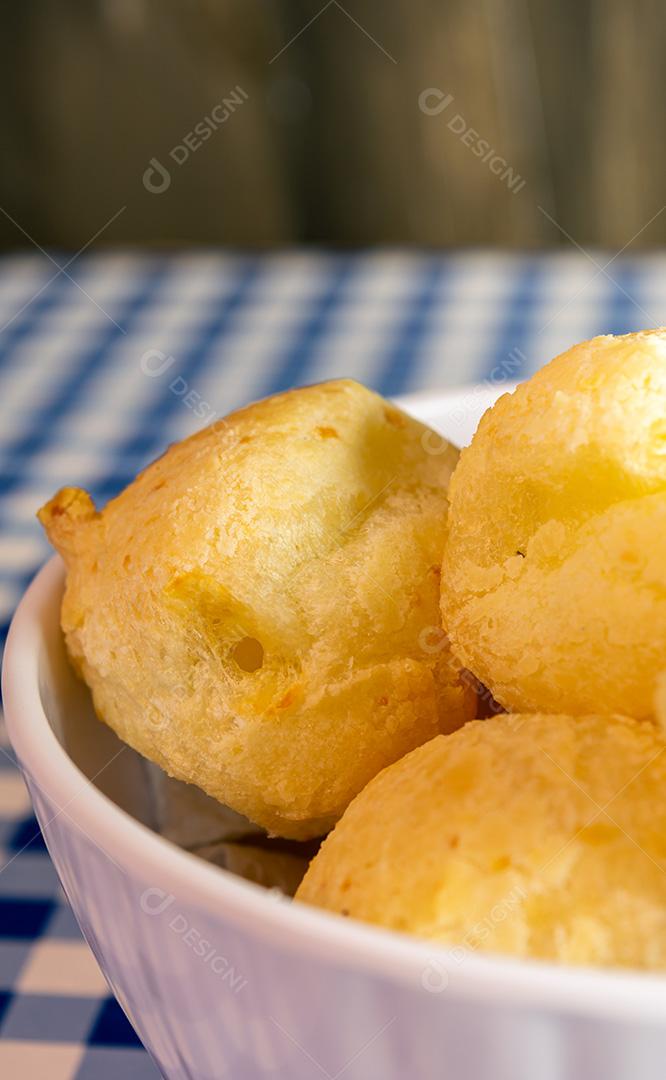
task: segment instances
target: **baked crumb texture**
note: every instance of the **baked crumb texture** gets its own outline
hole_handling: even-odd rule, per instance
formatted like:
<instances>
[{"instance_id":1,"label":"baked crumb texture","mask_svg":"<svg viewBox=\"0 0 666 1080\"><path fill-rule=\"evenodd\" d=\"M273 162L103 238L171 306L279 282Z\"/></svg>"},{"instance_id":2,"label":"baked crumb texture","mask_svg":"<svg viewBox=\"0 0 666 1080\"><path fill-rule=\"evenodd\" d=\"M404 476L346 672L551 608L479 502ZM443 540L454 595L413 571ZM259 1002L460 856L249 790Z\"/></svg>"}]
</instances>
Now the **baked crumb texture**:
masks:
<instances>
[{"instance_id":1,"label":"baked crumb texture","mask_svg":"<svg viewBox=\"0 0 666 1080\"><path fill-rule=\"evenodd\" d=\"M454 651L508 711L623 713L640 718L666 711L658 691L666 662L666 329L619 336L601 336L564 352L485 414L470 447L463 451L450 488L449 534L442 573L442 615Z\"/></svg>"},{"instance_id":2,"label":"baked crumb texture","mask_svg":"<svg viewBox=\"0 0 666 1080\"><path fill-rule=\"evenodd\" d=\"M474 713L474 694L463 682L439 627L439 570L446 529L447 486L458 452L428 434L429 430L354 381L336 381L293 391L255 404L173 446L99 513L83 490L65 488L39 512L40 520L68 566L62 623L70 656L92 690L97 712L127 743L181 780L190 781L275 834L299 839L322 834L335 823L351 799L380 769L439 732L456 728Z\"/></svg>"},{"instance_id":3,"label":"baked crumb texture","mask_svg":"<svg viewBox=\"0 0 666 1080\"><path fill-rule=\"evenodd\" d=\"M615 716L506 715L471 723L450 736L439 736L380 773L357 797L315 857L297 893L298 899L389 928L412 933L465 950L480 950L567 962L652 969L666 969L666 743L656 725Z\"/></svg>"}]
</instances>

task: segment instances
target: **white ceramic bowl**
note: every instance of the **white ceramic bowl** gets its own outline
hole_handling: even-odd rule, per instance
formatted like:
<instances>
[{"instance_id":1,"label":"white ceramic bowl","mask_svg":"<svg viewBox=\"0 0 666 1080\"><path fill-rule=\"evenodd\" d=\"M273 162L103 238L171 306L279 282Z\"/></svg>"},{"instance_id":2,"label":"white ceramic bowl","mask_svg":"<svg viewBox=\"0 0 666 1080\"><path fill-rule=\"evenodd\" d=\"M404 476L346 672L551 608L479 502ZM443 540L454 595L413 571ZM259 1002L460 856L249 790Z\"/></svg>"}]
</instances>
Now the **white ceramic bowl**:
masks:
<instances>
[{"instance_id":1,"label":"white ceramic bowl","mask_svg":"<svg viewBox=\"0 0 666 1080\"><path fill-rule=\"evenodd\" d=\"M370 928L278 897L180 850L151 831L139 760L94 718L86 689L73 676L66 661L58 623L64 571L55 558L38 574L17 611L7 643L3 677L7 722L51 856L84 933L118 999L164 1076L172 1080L322 1080L403 1080L407 1076L423 1080L662 1080L666 1057L666 978L566 968L432 947L425 942ZM461 444L469 438L483 410L501 389L487 386L439 396L423 395L405 400L406 407Z\"/></svg>"}]
</instances>

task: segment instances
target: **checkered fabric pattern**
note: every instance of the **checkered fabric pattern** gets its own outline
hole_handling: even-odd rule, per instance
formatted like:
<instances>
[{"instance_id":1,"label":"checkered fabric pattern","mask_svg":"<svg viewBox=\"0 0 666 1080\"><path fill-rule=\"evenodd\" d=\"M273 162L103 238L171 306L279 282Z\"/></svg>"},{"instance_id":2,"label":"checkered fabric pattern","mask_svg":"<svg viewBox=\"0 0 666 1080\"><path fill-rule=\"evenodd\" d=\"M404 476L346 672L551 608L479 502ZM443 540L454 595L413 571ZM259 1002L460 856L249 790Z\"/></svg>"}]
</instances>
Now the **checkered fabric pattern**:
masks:
<instances>
[{"instance_id":1,"label":"checkered fabric pattern","mask_svg":"<svg viewBox=\"0 0 666 1080\"><path fill-rule=\"evenodd\" d=\"M354 376L388 396L470 382L519 379L574 342L601 332L619 333L666 323L666 256L657 253L636 258L572 251L559 254L507 255L479 251L446 255L382 252L351 255L297 252L266 256L201 253L146 255L125 252L82 255L61 272L42 255L18 254L0 260L0 614L3 636L18 598L48 550L34 517L36 509L63 483L85 486L102 504L169 443L240 404L287 387L343 375ZM6 741L0 743L0 1075L55 1080L148 1080L158 1073L110 994L64 900Z\"/></svg>"}]
</instances>

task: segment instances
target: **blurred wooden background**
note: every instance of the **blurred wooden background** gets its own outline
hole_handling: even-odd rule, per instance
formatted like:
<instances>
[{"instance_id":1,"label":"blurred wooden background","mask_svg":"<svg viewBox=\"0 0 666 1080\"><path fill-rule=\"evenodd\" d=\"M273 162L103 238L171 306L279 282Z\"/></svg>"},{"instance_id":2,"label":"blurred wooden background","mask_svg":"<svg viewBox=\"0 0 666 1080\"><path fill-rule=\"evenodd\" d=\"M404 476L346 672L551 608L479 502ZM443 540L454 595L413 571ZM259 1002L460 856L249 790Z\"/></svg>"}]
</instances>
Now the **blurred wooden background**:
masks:
<instances>
[{"instance_id":1,"label":"blurred wooden background","mask_svg":"<svg viewBox=\"0 0 666 1080\"><path fill-rule=\"evenodd\" d=\"M29 0L4 7L1 52L3 170L0 182L0 246L25 244L15 220L42 244L78 248L124 206L98 243L276 245L313 242L339 246L385 244L542 246L567 242L547 214L580 243L619 248L641 230L636 247L665 243L663 126L665 5L662 0L418 0L379 3L364 0L127 0ZM178 165L169 155L236 86L248 97ZM170 184L161 194L151 193L141 181L153 158L169 166ZM525 182L512 191L485 159L486 148ZM423 91L430 90L427 112L418 107ZM453 95L441 113L432 110Z\"/></svg>"}]
</instances>

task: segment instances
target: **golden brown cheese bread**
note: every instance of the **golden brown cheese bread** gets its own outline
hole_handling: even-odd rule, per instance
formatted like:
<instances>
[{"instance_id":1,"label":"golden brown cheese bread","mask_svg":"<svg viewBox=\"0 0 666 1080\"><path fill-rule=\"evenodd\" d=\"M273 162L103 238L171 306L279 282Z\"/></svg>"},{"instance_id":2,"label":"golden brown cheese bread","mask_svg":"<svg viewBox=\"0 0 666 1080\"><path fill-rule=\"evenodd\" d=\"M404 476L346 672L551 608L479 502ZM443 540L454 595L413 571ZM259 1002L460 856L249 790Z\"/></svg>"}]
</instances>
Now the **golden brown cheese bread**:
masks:
<instances>
[{"instance_id":1,"label":"golden brown cheese bread","mask_svg":"<svg viewBox=\"0 0 666 1080\"><path fill-rule=\"evenodd\" d=\"M437 737L383 771L357 796L315 857L297 893L297 898L345 915L454 946L580 964L618 965L654 969L666 969L666 744L655 725L615 716L505 716L470 723L452 735Z\"/></svg>"},{"instance_id":2,"label":"golden brown cheese bread","mask_svg":"<svg viewBox=\"0 0 666 1080\"><path fill-rule=\"evenodd\" d=\"M451 484L449 525L442 579L442 615L454 652L508 710L520 711L624 713L643 718L653 713L658 679L666 664L666 329L615 337L601 336L563 353L486 413L469 448L463 451Z\"/></svg>"},{"instance_id":3,"label":"golden brown cheese bread","mask_svg":"<svg viewBox=\"0 0 666 1080\"><path fill-rule=\"evenodd\" d=\"M40 511L40 520L68 566L62 623L70 656L90 687L98 714L129 744L179 779L191 782L274 833L299 839L328 830L355 794L382 768L441 730L452 730L471 715L473 699L441 638L438 595L447 506L447 485L458 452L385 400L352 381L336 381L293 391L255 404L173 446L99 513L81 489L64 489Z\"/></svg>"}]
</instances>

